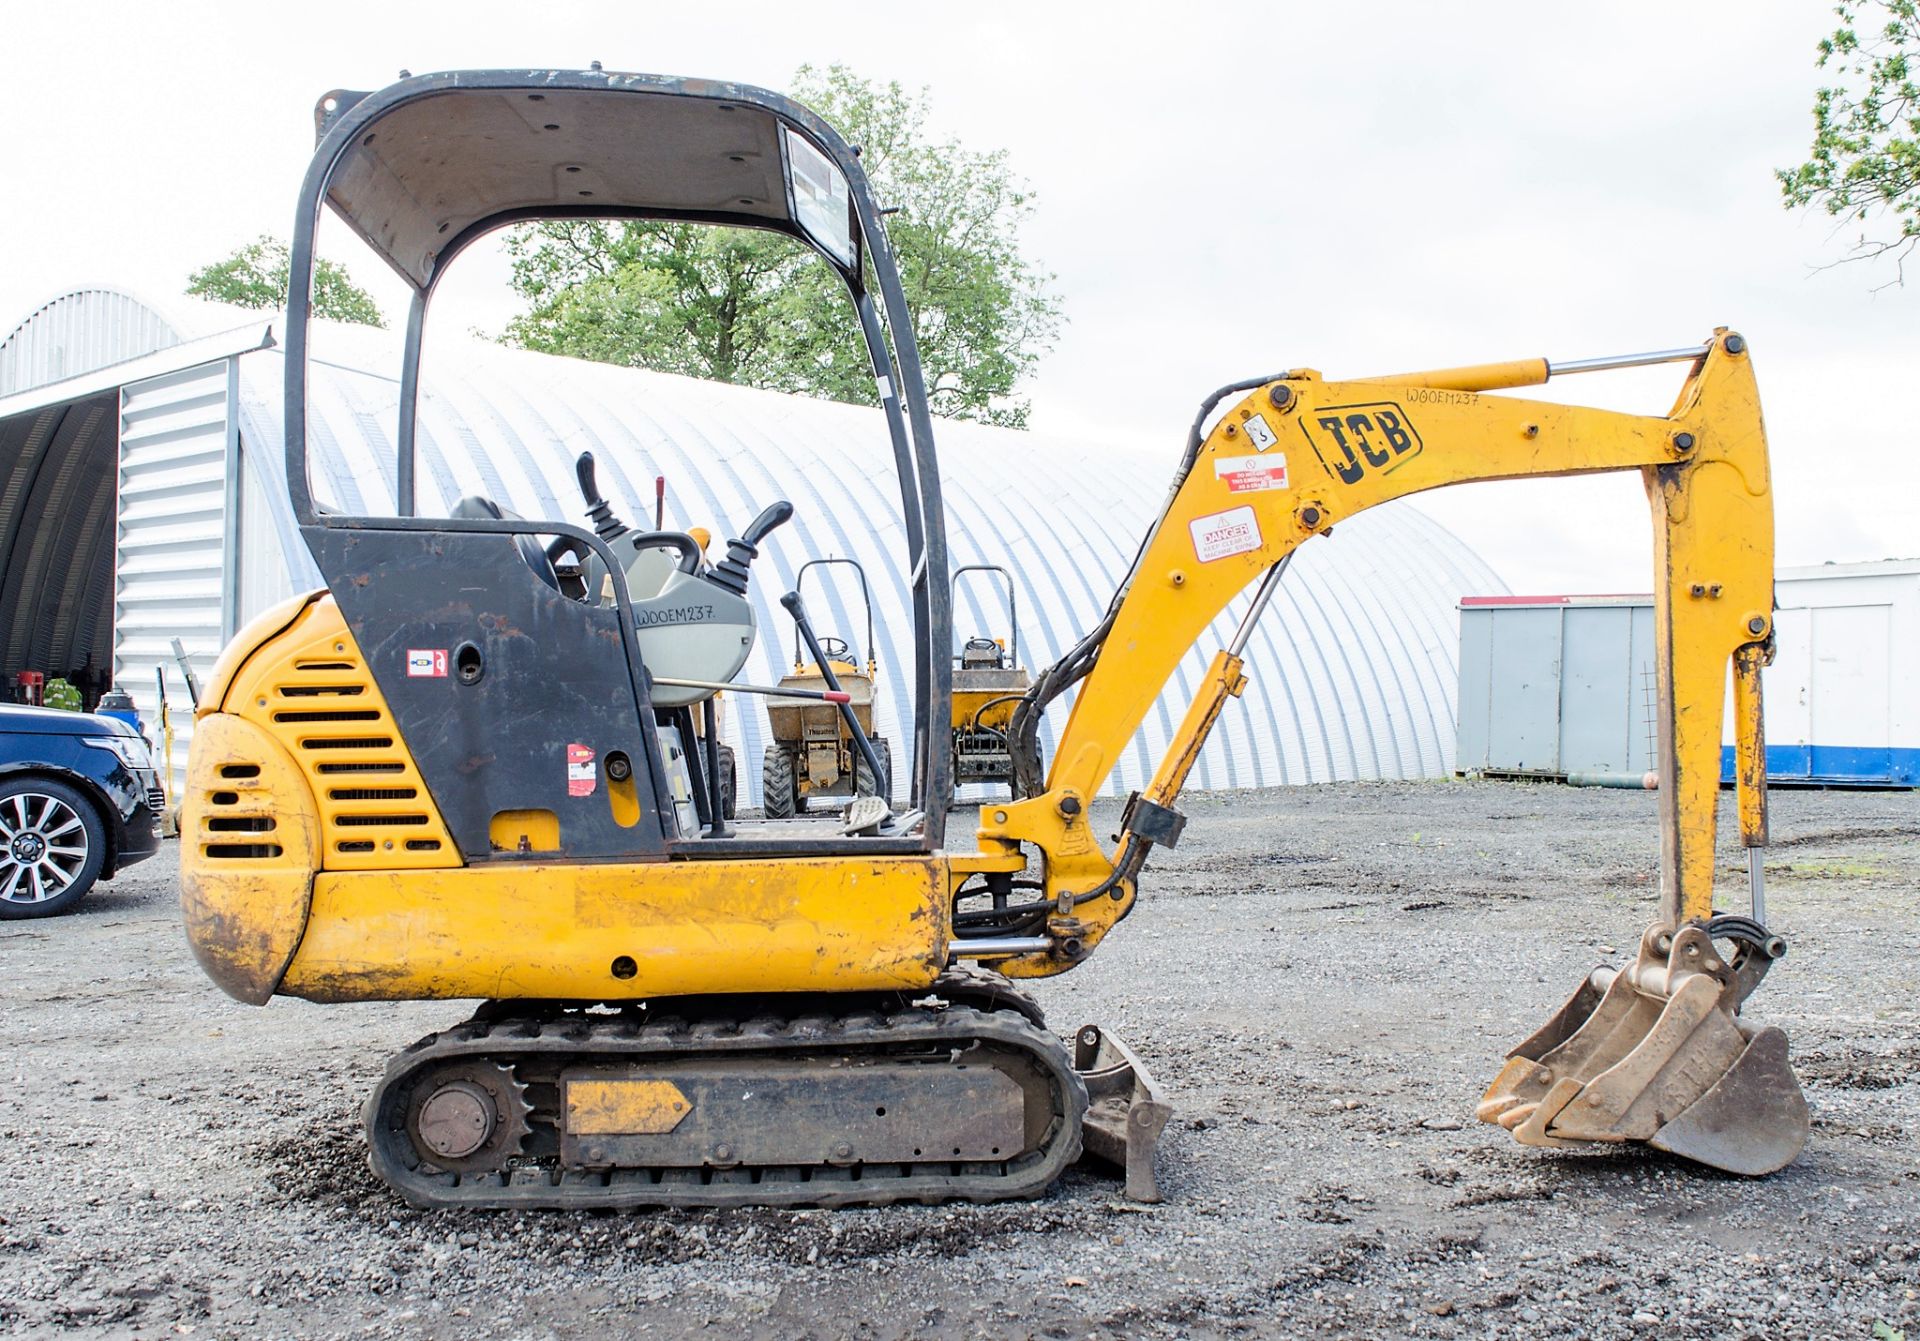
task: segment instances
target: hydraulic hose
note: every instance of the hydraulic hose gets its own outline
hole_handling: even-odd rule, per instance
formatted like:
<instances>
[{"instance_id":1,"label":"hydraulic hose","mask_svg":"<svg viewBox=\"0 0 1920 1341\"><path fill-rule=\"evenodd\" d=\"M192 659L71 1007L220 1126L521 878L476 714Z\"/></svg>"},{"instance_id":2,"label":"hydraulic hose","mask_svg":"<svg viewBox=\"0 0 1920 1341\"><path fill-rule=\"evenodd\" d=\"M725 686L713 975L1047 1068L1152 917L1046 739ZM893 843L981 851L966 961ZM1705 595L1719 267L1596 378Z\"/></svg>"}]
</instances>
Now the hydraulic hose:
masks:
<instances>
[{"instance_id":1,"label":"hydraulic hose","mask_svg":"<svg viewBox=\"0 0 1920 1341\"><path fill-rule=\"evenodd\" d=\"M1253 390L1285 377L1283 372L1235 381L1217 389L1204 399L1190 428L1183 455L1158 515L1141 540L1126 575L1115 592L1100 622L1057 662L1040 674L1014 711L1007 731L1015 798L1033 797L1045 790L1045 779L1039 744L1039 730L1046 708L1060 695L1091 672L1134 579L1145 552L1158 533L1171 504L1188 477L1204 443L1206 423L1220 402L1232 395Z\"/></svg>"}]
</instances>

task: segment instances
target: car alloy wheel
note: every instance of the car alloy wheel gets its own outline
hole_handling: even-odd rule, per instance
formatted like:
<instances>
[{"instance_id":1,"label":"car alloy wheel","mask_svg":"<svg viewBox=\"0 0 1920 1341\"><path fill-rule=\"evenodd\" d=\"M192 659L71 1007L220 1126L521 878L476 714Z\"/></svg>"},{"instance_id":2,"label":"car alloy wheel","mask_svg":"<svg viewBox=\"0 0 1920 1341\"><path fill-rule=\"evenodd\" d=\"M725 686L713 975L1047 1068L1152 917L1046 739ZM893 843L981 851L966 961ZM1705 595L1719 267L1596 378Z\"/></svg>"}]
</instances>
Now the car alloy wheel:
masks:
<instances>
[{"instance_id":1,"label":"car alloy wheel","mask_svg":"<svg viewBox=\"0 0 1920 1341\"><path fill-rule=\"evenodd\" d=\"M66 893L80 878L88 863L90 847L86 824L72 806L60 797L41 792L25 791L0 798L0 900L19 905L40 904Z\"/></svg>"}]
</instances>

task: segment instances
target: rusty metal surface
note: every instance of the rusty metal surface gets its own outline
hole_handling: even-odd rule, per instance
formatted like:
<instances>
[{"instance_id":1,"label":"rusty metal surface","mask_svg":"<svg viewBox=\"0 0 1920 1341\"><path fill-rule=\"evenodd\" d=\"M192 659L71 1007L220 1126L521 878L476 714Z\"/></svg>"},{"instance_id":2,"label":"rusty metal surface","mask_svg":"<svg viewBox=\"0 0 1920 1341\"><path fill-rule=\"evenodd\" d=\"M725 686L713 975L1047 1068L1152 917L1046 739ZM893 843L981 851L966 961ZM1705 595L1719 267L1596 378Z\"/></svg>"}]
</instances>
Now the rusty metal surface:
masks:
<instances>
[{"instance_id":1,"label":"rusty metal surface","mask_svg":"<svg viewBox=\"0 0 1920 1341\"><path fill-rule=\"evenodd\" d=\"M1641 1141L1728 1172L1755 1175L1773 1172L1796 1159L1810 1131L1806 1102L1787 1059L1786 1037L1777 1029L1754 1027L1736 1017L1741 1004L1783 948L1747 918L1688 925L1673 933L1658 924L1643 936L1637 961L1625 970L1597 969L1545 1026L1515 1049L1476 1109L1481 1120L1504 1126L1523 1144L1562 1146L1591 1142ZM1723 955L1714 942L1715 929L1736 946L1733 955Z\"/></svg>"},{"instance_id":2,"label":"rusty metal surface","mask_svg":"<svg viewBox=\"0 0 1920 1341\"><path fill-rule=\"evenodd\" d=\"M1137 1202L1156 1203L1162 1200L1154 1167L1159 1139L1174 1110L1155 1080L1134 1052L1118 1038L1094 1025L1084 1026L1076 1036L1075 1068L1088 1090L1089 1102L1083 1139L1087 1152L1124 1170L1126 1197Z\"/></svg>"},{"instance_id":3,"label":"rusty metal surface","mask_svg":"<svg viewBox=\"0 0 1920 1341\"><path fill-rule=\"evenodd\" d=\"M410 1091L406 1112L406 1128L423 1160L450 1174L498 1167L518 1154L529 1131L527 1120L530 1110L524 1086L518 1083L510 1069L484 1060L460 1059L432 1067Z\"/></svg>"},{"instance_id":4,"label":"rusty metal surface","mask_svg":"<svg viewBox=\"0 0 1920 1341\"><path fill-rule=\"evenodd\" d=\"M563 1168L730 1168L745 1165L849 1165L955 1159L973 1162L1000 1160L1024 1149L1025 1096L1017 1080L991 1063L950 1062L943 1053L912 1061L863 1061L856 1056L839 1065L795 1058L757 1057L710 1064L644 1064L616 1071L601 1068L564 1072L560 1158ZM575 1096L582 1087L618 1079L668 1084L685 1099L685 1114L666 1129L645 1114L626 1131L581 1130Z\"/></svg>"}]
</instances>

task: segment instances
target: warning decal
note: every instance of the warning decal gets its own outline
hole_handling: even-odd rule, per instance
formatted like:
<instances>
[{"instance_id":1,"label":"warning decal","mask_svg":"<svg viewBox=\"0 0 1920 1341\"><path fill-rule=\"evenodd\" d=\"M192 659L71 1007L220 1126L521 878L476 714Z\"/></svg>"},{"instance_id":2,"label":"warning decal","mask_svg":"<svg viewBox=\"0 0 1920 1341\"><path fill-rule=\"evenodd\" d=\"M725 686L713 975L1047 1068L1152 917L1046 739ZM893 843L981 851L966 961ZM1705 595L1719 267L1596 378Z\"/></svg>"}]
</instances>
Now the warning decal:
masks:
<instances>
[{"instance_id":1,"label":"warning decal","mask_svg":"<svg viewBox=\"0 0 1920 1341\"><path fill-rule=\"evenodd\" d=\"M1245 421L1246 434L1256 451L1265 452L1276 444L1277 438L1261 416L1254 415Z\"/></svg>"},{"instance_id":2,"label":"warning decal","mask_svg":"<svg viewBox=\"0 0 1920 1341\"><path fill-rule=\"evenodd\" d=\"M572 743L566 746L566 765L568 794L573 797L585 797L594 793L597 782L597 773L595 765L595 751L589 746L579 743Z\"/></svg>"},{"instance_id":3,"label":"warning decal","mask_svg":"<svg viewBox=\"0 0 1920 1341\"><path fill-rule=\"evenodd\" d=\"M412 678L445 678L448 673L448 653L446 649L408 649L406 653L407 675Z\"/></svg>"},{"instance_id":4,"label":"warning decal","mask_svg":"<svg viewBox=\"0 0 1920 1341\"><path fill-rule=\"evenodd\" d=\"M1231 493L1283 489L1289 486L1285 454L1275 453L1268 456L1217 457L1214 461L1216 476L1226 482Z\"/></svg>"},{"instance_id":5,"label":"warning decal","mask_svg":"<svg viewBox=\"0 0 1920 1341\"><path fill-rule=\"evenodd\" d=\"M1263 541L1252 507L1243 506L1197 518L1188 524L1199 562L1210 562L1259 549Z\"/></svg>"}]
</instances>

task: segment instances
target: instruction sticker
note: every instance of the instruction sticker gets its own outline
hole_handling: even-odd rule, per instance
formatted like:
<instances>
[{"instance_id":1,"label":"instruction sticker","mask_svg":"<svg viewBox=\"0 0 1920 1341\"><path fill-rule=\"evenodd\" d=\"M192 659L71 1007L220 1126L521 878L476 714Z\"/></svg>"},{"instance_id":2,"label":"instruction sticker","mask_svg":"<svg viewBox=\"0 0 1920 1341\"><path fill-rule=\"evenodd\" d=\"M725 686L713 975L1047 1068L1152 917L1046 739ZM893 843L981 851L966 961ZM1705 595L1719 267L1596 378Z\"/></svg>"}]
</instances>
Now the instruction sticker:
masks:
<instances>
[{"instance_id":1,"label":"instruction sticker","mask_svg":"<svg viewBox=\"0 0 1920 1341\"><path fill-rule=\"evenodd\" d=\"M595 765L595 751L590 746L579 743L569 743L566 748L566 765L568 794L573 797L585 797L594 793L597 783L597 771Z\"/></svg>"},{"instance_id":2,"label":"instruction sticker","mask_svg":"<svg viewBox=\"0 0 1920 1341\"><path fill-rule=\"evenodd\" d=\"M1209 562L1260 549L1263 540L1252 507L1242 506L1230 510L1197 518L1188 523L1199 562Z\"/></svg>"},{"instance_id":3,"label":"instruction sticker","mask_svg":"<svg viewBox=\"0 0 1920 1341\"><path fill-rule=\"evenodd\" d=\"M1244 422L1244 429L1248 439L1257 452L1265 452L1276 444L1277 438L1261 416L1256 414Z\"/></svg>"},{"instance_id":4,"label":"instruction sticker","mask_svg":"<svg viewBox=\"0 0 1920 1341\"><path fill-rule=\"evenodd\" d=\"M448 674L448 653L446 649L408 649L406 655L407 675L412 678L445 678Z\"/></svg>"},{"instance_id":5,"label":"instruction sticker","mask_svg":"<svg viewBox=\"0 0 1920 1341\"><path fill-rule=\"evenodd\" d=\"M1284 489L1289 486L1285 454L1276 453L1266 457L1254 456L1216 457L1214 461L1216 476L1226 482L1231 493Z\"/></svg>"}]
</instances>

